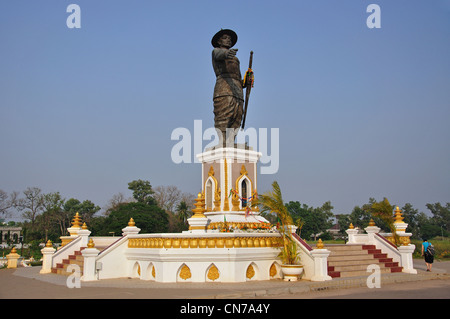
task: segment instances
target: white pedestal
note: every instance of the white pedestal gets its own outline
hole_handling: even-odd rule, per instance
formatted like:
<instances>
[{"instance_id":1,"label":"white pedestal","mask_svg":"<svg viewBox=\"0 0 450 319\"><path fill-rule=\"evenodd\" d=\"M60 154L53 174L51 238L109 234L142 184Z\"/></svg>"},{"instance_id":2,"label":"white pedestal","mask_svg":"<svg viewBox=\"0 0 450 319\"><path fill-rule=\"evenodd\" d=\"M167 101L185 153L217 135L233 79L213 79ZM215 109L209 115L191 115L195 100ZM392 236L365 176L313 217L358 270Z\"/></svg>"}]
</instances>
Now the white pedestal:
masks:
<instances>
[{"instance_id":1,"label":"white pedestal","mask_svg":"<svg viewBox=\"0 0 450 319\"><path fill-rule=\"evenodd\" d=\"M323 281L332 280L332 277L328 275L328 272L327 259L331 252L329 250L325 249L315 249L311 251L311 255L313 256L314 260L314 276L311 277L311 281Z\"/></svg>"},{"instance_id":2,"label":"white pedestal","mask_svg":"<svg viewBox=\"0 0 450 319\"><path fill-rule=\"evenodd\" d=\"M206 229L209 223L209 219L206 217L192 217L187 220L189 224L190 228L189 232L194 233L206 233L207 230Z\"/></svg>"},{"instance_id":3,"label":"white pedestal","mask_svg":"<svg viewBox=\"0 0 450 319\"><path fill-rule=\"evenodd\" d=\"M346 232L348 235L348 242L346 243L350 244L354 244L356 243L355 236L358 232L358 230L356 229L347 229Z\"/></svg>"},{"instance_id":4,"label":"white pedestal","mask_svg":"<svg viewBox=\"0 0 450 319\"><path fill-rule=\"evenodd\" d=\"M83 276L81 277L81 281L92 281L97 280L96 273L96 258L100 252L98 249L94 248L85 248L82 252L84 259Z\"/></svg>"},{"instance_id":5,"label":"white pedestal","mask_svg":"<svg viewBox=\"0 0 450 319\"><path fill-rule=\"evenodd\" d=\"M81 238L80 248L81 247L87 247L88 242L89 238L89 236L91 233L92 232L86 229L81 229L83 230L78 231L78 236L82 237Z\"/></svg>"},{"instance_id":6,"label":"white pedestal","mask_svg":"<svg viewBox=\"0 0 450 319\"><path fill-rule=\"evenodd\" d=\"M137 234L139 233L141 229L135 226L128 226L122 229L122 236L128 235L131 234Z\"/></svg>"},{"instance_id":7,"label":"white pedestal","mask_svg":"<svg viewBox=\"0 0 450 319\"><path fill-rule=\"evenodd\" d=\"M45 248L41 249L41 252L43 255L42 269L39 272L43 274L52 272L51 271L52 265L52 257L56 250L52 247L43 247Z\"/></svg>"},{"instance_id":8,"label":"white pedestal","mask_svg":"<svg viewBox=\"0 0 450 319\"><path fill-rule=\"evenodd\" d=\"M369 226L365 228L365 230L368 235L368 244L370 244L375 245L376 243L375 238L375 234L380 233L378 232L382 229L376 226Z\"/></svg>"},{"instance_id":9,"label":"white pedestal","mask_svg":"<svg viewBox=\"0 0 450 319\"><path fill-rule=\"evenodd\" d=\"M402 272L414 274L417 274L417 270L413 268L413 260L412 255L415 249L415 245L410 244L408 245L398 247L398 249L401 255L401 265L403 268Z\"/></svg>"}]
</instances>

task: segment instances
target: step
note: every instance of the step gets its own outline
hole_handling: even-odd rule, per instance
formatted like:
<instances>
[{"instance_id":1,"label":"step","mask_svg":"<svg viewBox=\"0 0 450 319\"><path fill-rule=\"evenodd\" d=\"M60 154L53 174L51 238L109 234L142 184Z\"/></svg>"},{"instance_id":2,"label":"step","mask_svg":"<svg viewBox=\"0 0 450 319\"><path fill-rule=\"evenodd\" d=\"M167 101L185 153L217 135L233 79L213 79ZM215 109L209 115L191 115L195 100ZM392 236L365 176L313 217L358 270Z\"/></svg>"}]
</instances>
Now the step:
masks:
<instances>
[{"instance_id":1,"label":"step","mask_svg":"<svg viewBox=\"0 0 450 319\"><path fill-rule=\"evenodd\" d=\"M337 266L343 266L363 264L368 265L368 264L372 264L375 262L380 262L377 260L372 259L374 258L366 258L364 259L360 259L354 260L356 259L346 260L328 260L328 262L330 265Z\"/></svg>"},{"instance_id":2,"label":"step","mask_svg":"<svg viewBox=\"0 0 450 319\"><path fill-rule=\"evenodd\" d=\"M344 245L346 244L338 245L339 244L333 245L327 245L324 247L332 252L345 251L353 251L351 250L359 251L363 250L362 245L352 245L354 244Z\"/></svg>"},{"instance_id":3,"label":"step","mask_svg":"<svg viewBox=\"0 0 450 319\"><path fill-rule=\"evenodd\" d=\"M386 266L375 263L370 263L372 264L356 265L338 266L331 266L333 267L333 271L343 272L354 271L367 271L368 266L371 265L375 264L379 266L381 270L384 269L391 269L388 267L384 267Z\"/></svg>"},{"instance_id":4,"label":"step","mask_svg":"<svg viewBox=\"0 0 450 319\"><path fill-rule=\"evenodd\" d=\"M327 261L328 261L328 274L333 278L343 277L366 276L370 273L367 271L367 267L372 264L379 265L381 273L401 272L403 268L398 265L398 262L393 262L392 258L390 258L374 245L328 245L324 247L331 251Z\"/></svg>"},{"instance_id":5,"label":"step","mask_svg":"<svg viewBox=\"0 0 450 319\"><path fill-rule=\"evenodd\" d=\"M328 273L330 277L335 278L343 278L361 276L366 276L370 275L370 272L358 270L353 270L355 271L347 271L343 272L333 271ZM380 273L391 273L391 269L389 268L381 268L380 271Z\"/></svg>"}]
</instances>

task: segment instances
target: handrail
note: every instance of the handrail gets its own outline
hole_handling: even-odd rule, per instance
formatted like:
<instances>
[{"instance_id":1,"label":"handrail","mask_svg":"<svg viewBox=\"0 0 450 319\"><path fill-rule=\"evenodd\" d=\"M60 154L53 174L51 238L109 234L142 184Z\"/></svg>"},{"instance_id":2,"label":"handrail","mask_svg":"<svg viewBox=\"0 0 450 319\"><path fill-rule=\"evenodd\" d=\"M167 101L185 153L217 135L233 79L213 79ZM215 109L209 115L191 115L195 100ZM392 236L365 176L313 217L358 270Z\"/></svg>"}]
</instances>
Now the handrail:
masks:
<instances>
[{"instance_id":1,"label":"handrail","mask_svg":"<svg viewBox=\"0 0 450 319\"><path fill-rule=\"evenodd\" d=\"M387 243L389 244L396 249L398 249L396 245L395 245L391 242L381 235L377 233L376 234L376 235Z\"/></svg>"},{"instance_id":2,"label":"handrail","mask_svg":"<svg viewBox=\"0 0 450 319\"><path fill-rule=\"evenodd\" d=\"M64 252L68 256L71 248L80 242L82 237L80 236L79 236L55 252L55 253L52 257L52 267L54 267L60 260L56 260L57 257L61 257L59 259L63 260L65 256L59 256L62 255Z\"/></svg>"},{"instance_id":3,"label":"handrail","mask_svg":"<svg viewBox=\"0 0 450 319\"><path fill-rule=\"evenodd\" d=\"M292 233L292 234L294 237L295 238L309 251L312 251L312 247L308 244L295 233Z\"/></svg>"},{"instance_id":4,"label":"handrail","mask_svg":"<svg viewBox=\"0 0 450 319\"><path fill-rule=\"evenodd\" d=\"M110 252L114 250L116 246L122 242L124 242L129 239L128 235L124 235L117 240L111 244L97 255L96 260L98 260L102 258Z\"/></svg>"},{"instance_id":5,"label":"handrail","mask_svg":"<svg viewBox=\"0 0 450 319\"><path fill-rule=\"evenodd\" d=\"M118 239L109 245L98 254L100 255L111 247L119 241L123 239L126 236L120 236L122 237L118 237Z\"/></svg>"}]
</instances>

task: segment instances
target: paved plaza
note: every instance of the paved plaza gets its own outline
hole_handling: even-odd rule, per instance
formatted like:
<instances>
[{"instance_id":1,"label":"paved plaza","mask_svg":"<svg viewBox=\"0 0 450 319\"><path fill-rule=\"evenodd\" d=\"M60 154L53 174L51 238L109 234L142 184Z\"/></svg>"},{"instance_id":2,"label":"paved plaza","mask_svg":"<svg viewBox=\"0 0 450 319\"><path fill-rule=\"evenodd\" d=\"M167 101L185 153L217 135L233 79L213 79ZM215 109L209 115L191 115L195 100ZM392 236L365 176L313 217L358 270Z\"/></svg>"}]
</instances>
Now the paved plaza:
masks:
<instances>
[{"instance_id":1,"label":"paved plaza","mask_svg":"<svg viewBox=\"0 0 450 319\"><path fill-rule=\"evenodd\" d=\"M381 274L381 288L367 288L367 276L348 278L336 278L331 281L321 282L302 281L294 282L285 282L281 280L259 281L243 283L160 283L127 278L104 280L93 282L81 282L81 288L67 288L67 276L52 274L39 274L40 267L36 267L0 270L0 298L5 299L239 299L243 298L270 299L282 298L286 299L297 298L301 299L330 298L363 298L367 299L388 298L450 298L450 261L440 262L435 262L431 273L426 271L425 263L421 260L414 260L415 267L418 271L417 275L399 273Z\"/></svg>"}]
</instances>

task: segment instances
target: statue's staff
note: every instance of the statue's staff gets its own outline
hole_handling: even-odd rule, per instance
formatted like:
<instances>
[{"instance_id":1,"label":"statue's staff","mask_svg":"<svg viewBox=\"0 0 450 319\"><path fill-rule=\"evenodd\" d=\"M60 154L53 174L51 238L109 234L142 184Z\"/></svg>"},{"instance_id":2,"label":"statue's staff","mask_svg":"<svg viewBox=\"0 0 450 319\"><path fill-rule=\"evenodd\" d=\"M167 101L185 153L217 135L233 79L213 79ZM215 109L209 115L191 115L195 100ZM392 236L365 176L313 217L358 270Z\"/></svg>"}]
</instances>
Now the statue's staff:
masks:
<instances>
[{"instance_id":1,"label":"statue's staff","mask_svg":"<svg viewBox=\"0 0 450 319\"><path fill-rule=\"evenodd\" d=\"M246 92L244 108L243 119L241 129L243 130L245 126L245 123L248 105L249 98L251 90L253 86L254 80L254 76L252 68L253 52L253 51L250 52L249 67L244 77L243 83L243 87L247 88L246 89Z\"/></svg>"}]
</instances>

